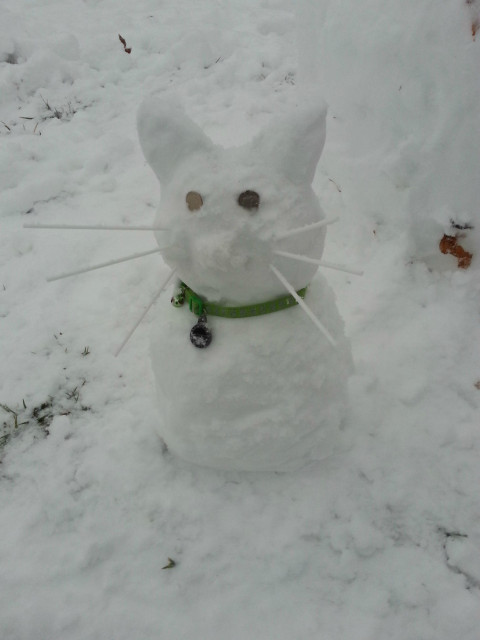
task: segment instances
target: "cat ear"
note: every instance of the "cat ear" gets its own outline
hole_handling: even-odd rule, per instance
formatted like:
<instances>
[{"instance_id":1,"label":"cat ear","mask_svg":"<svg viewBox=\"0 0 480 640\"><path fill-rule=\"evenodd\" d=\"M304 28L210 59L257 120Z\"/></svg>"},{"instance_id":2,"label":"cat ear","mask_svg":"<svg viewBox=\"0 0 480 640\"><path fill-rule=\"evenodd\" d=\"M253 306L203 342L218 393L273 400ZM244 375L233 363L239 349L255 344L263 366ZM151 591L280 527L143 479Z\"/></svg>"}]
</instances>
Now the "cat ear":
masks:
<instances>
[{"instance_id":1,"label":"cat ear","mask_svg":"<svg viewBox=\"0 0 480 640\"><path fill-rule=\"evenodd\" d=\"M326 115L327 109L325 103L317 103L313 105L300 107L290 114L274 121L255 137L251 143L252 152L266 163L271 165L282 174L296 183L305 183L310 184L313 180L317 164L324 146L326 133Z\"/></svg>"},{"instance_id":2,"label":"cat ear","mask_svg":"<svg viewBox=\"0 0 480 640\"><path fill-rule=\"evenodd\" d=\"M150 98L143 102L138 112L137 119L137 125L140 142L144 155L162 184L168 182L179 163L190 156L205 153L213 148L213 143L204 133L182 110L175 102Z\"/></svg>"}]
</instances>

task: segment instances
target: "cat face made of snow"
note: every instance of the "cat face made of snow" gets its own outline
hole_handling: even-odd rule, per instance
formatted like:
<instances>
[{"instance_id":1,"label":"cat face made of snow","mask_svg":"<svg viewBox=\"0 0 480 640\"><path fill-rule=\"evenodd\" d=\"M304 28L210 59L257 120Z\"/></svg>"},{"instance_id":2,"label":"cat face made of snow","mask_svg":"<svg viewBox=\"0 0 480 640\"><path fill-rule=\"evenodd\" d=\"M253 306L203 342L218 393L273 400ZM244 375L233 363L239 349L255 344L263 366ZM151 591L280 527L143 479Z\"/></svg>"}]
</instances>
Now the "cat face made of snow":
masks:
<instances>
[{"instance_id":1,"label":"cat face made of snow","mask_svg":"<svg viewBox=\"0 0 480 640\"><path fill-rule=\"evenodd\" d=\"M272 263L297 290L308 285L318 267L274 254L277 249L320 259L326 230L320 228L282 239L281 235L289 230L322 220L324 215L310 186L325 141L325 109L321 107L299 109L289 117L275 122L242 147L225 149L213 143L200 128L175 106L150 98L141 106L138 116L138 131L143 152L161 184L161 200L155 225L166 230L155 233L165 261L187 285L207 300L235 304L258 302L284 295L285 290L270 268Z\"/></svg>"}]
</instances>

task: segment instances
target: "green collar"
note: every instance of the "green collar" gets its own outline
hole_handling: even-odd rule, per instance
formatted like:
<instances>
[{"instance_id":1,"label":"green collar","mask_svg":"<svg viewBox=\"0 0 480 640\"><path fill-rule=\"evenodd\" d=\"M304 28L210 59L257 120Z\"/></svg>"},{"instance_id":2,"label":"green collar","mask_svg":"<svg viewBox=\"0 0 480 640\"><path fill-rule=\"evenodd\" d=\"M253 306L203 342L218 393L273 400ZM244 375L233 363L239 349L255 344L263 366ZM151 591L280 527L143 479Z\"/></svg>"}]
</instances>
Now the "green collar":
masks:
<instances>
[{"instance_id":1,"label":"green collar","mask_svg":"<svg viewBox=\"0 0 480 640\"><path fill-rule=\"evenodd\" d=\"M224 306L214 303L204 301L192 290L185 283L181 283L181 292L172 298L172 303L175 306L181 306L186 300L190 309L195 315L200 316L204 314L229 318L243 318L263 315L271 313L295 306L298 304L293 295L288 295L264 302L251 305L239 306ZM306 296L307 286L296 292L302 299Z\"/></svg>"}]
</instances>

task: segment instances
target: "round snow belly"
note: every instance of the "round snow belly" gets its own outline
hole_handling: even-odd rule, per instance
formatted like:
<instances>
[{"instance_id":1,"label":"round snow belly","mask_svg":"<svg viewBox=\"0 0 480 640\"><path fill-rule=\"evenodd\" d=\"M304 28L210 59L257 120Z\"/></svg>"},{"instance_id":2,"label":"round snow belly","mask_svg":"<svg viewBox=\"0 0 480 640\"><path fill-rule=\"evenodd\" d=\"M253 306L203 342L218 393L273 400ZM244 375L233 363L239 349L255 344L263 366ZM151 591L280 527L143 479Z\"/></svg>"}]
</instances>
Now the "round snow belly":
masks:
<instances>
[{"instance_id":1,"label":"round snow belly","mask_svg":"<svg viewBox=\"0 0 480 640\"><path fill-rule=\"evenodd\" d=\"M185 307L178 309L171 306L166 296L158 306L152 345L152 362L157 384L161 417L158 429L170 451L193 463L221 469L252 470L288 470L329 454L339 439L338 429L346 406L346 382L352 366L349 345L343 334L343 324L336 308L332 292L322 279L318 278L310 287L305 300L336 340L338 346L332 347L301 309L297 307L264 316L242 319L208 318L208 325L214 335L211 345L205 349L196 349L189 340L190 330L198 319Z\"/></svg>"}]
</instances>

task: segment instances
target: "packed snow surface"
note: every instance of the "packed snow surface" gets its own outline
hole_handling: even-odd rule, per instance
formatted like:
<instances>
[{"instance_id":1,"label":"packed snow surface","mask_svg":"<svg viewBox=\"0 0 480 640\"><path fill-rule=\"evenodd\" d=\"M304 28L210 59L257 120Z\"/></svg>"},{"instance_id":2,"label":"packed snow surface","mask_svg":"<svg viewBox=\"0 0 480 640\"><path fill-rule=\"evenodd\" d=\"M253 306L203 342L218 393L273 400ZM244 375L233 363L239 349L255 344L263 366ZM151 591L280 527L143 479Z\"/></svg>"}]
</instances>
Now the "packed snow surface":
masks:
<instances>
[{"instance_id":1,"label":"packed snow surface","mask_svg":"<svg viewBox=\"0 0 480 640\"><path fill-rule=\"evenodd\" d=\"M3 0L0 27L0 274L2 459L0 467L0 630L7 640L38 640L245 638L375 640L477 640L480 626L480 510L479 207L478 153L480 12L478 0L333 1L235 0L228 2L89 0ZM184 462L164 450L155 430L159 420L148 346L159 309L149 313L117 359L114 353L167 276L168 268L158 254L47 285L46 277L156 248L154 233L23 229L25 223L152 225L160 199L157 182L144 159L136 133L136 112L145 96L175 99L217 145L239 147L319 90L328 104L326 144L312 185L326 214L341 220L327 229L323 258L365 269L363 278L323 269L345 324L355 363L340 452L291 473L214 471ZM459 269L456 258L437 250L443 234L452 235L474 257L469 269Z\"/></svg>"}]
</instances>

